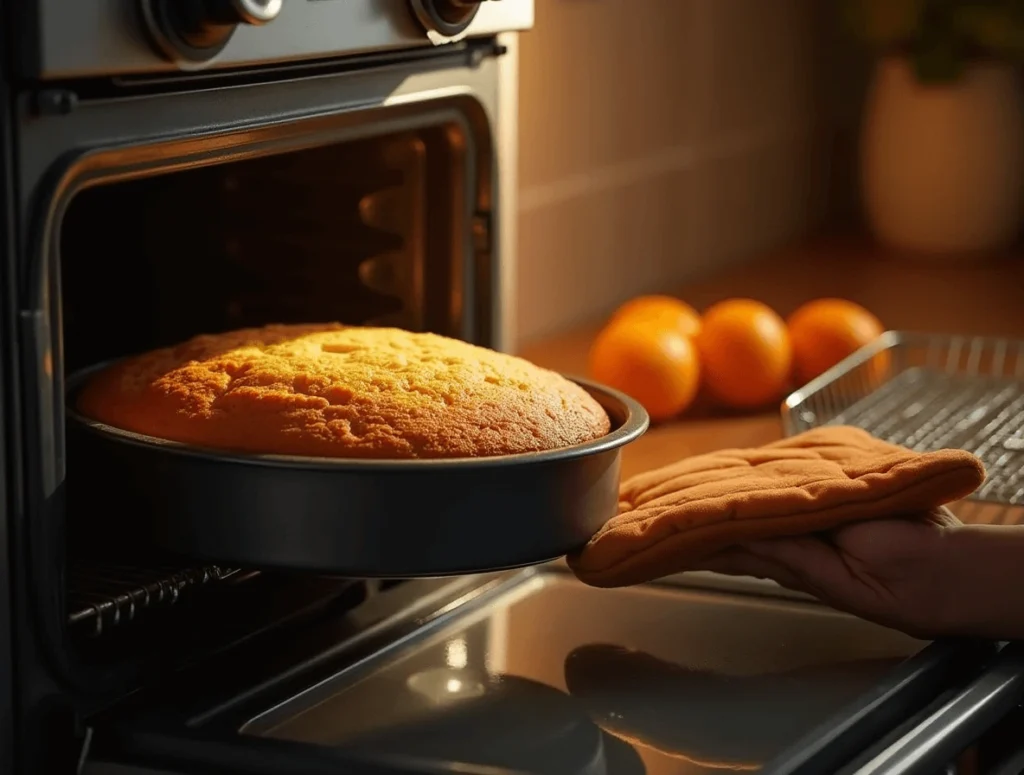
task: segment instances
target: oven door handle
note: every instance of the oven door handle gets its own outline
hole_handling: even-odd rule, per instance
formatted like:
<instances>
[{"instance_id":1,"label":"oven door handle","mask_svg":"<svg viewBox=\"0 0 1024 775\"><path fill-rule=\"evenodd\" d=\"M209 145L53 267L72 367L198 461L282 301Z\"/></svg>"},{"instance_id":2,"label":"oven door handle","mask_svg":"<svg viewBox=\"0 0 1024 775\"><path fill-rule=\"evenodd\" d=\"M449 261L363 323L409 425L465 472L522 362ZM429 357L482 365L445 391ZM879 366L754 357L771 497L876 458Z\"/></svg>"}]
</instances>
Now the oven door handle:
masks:
<instances>
[{"instance_id":1,"label":"oven door handle","mask_svg":"<svg viewBox=\"0 0 1024 775\"><path fill-rule=\"evenodd\" d=\"M870 759L847 771L843 775L935 775L1024 700L1024 643L1012 643L1005 646L987 670L931 713L922 721Z\"/></svg>"},{"instance_id":2,"label":"oven door handle","mask_svg":"<svg viewBox=\"0 0 1024 775\"><path fill-rule=\"evenodd\" d=\"M836 772L853 761L858 761L865 750L871 749L901 726L912 727L915 719L924 718L929 709L937 706L955 691L975 680L1000 653L998 644L984 641L941 640L933 642L897 667L869 690L796 741L763 766L762 775L817 775L823 772Z\"/></svg>"}]
</instances>

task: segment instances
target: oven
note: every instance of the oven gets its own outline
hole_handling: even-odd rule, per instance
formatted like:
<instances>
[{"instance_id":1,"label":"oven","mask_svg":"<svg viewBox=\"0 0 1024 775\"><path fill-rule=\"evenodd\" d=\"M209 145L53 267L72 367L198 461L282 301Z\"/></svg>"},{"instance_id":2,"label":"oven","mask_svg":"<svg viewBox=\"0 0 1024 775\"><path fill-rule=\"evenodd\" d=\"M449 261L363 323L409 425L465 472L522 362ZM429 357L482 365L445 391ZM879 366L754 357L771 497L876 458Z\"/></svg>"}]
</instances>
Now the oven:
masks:
<instances>
[{"instance_id":1,"label":"oven","mask_svg":"<svg viewBox=\"0 0 1024 775\"><path fill-rule=\"evenodd\" d=\"M837 772L857 757L882 757L890 767L948 761L1007 713L1019 695L1019 654L998 644L925 644L838 614L768 584L701 575L625 590L586 589L558 563L525 569L446 578L366 580L248 567L224 567L153 552L103 521L104 495L81 481L86 466L65 432L65 393L71 374L98 363L206 333L274 322L338 321L436 332L500 350L514 349L516 35L534 24L533 0L41 0L3 4L0 194L6 225L0 245L0 439L0 772L110 775L189 773L474 773L478 775L683 773L758 769L774 772Z\"/></svg>"}]
</instances>

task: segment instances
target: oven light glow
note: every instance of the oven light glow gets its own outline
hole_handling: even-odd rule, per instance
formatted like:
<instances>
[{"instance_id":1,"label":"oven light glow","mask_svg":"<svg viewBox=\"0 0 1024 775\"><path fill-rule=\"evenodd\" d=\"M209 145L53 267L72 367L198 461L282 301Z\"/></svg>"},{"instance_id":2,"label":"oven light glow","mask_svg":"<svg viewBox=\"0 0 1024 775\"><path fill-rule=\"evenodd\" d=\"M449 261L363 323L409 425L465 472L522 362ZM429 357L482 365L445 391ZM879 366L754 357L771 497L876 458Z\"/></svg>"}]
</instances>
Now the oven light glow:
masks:
<instances>
[{"instance_id":1,"label":"oven light glow","mask_svg":"<svg viewBox=\"0 0 1024 775\"><path fill-rule=\"evenodd\" d=\"M487 693L487 682L471 670L462 670L456 671L451 668L445 667L429 669L410 675L406 680L407 687L413 692L434 705L446 705L483 696Z\"/></svg>"},{"instance_id":2,"label":"oven light glow","mask_svg":"<svg viewBox=\"0 0 1024 775\"><path fill-rule=\"evenodd\" d=\"M456 669L462 669L466 667L468 663L468 651L466 641L461 638L451 640L446 643L446 664L449 668Z\"/></svg>"}]
</instances>

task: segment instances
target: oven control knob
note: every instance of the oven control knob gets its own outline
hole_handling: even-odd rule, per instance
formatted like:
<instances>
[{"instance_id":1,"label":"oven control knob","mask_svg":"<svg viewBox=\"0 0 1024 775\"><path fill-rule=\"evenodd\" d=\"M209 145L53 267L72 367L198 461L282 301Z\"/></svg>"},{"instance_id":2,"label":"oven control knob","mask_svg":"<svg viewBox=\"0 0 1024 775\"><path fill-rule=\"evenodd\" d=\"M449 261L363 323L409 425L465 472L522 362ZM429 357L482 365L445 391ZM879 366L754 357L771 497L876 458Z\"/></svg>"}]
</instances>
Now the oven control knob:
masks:
<instances>
[{"instance_id":1,"label":"oven control knob","mask_svg":"<svg viewBox=\"0 0 1024 775\"><path fill-rule=\"evenodd\" d=\"M259 26L274 20L280 13L284 0L218 0L214 2L206 2L212 16L216 16L225 23L241 23Z\"/></svg>"},{"instance_id":2,"label":"oven control knob","mask_svg":"<svg viewBox=\"0 0 1024 775\"><path fill-rule=\"evenodd\" d=\"M237 27L242 24L260 26L273 21L281 12L284 0L139 0L143 21L154 44L164 57L183 66L196 66L210 61L225 48Z\"/></svg>"},{"instance_id":3,"label":"oven control knob","mask_svg":"<svg viewBox=\"0 0 1024 775\"><path fill-rule=\"evenodd\" d=\"M465 34L477 13L482 0L410 0L416 17L433 43L439 43L456 41Z\"/></svg>"}]
</instances>

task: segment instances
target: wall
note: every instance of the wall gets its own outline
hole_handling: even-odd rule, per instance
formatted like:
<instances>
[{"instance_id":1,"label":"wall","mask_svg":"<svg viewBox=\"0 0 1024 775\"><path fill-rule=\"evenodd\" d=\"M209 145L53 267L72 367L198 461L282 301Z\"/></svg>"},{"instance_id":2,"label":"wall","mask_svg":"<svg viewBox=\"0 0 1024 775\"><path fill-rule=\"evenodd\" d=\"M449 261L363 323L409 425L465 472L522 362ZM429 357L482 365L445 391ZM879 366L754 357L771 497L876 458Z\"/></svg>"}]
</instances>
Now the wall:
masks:
<instances>
[{"instance_id":1,"label":"wall","mask_svg":"<svg viewBox=\"0 0 1024 775\"><path fill-rule=\"evenodd\" d=\"M828 24L820 0L536 0L536 27L519 38L519 160L517 334L522 343L600 316L631 295L669 289L686 278L746 259L799 237L820 222L826 210L830 142L827 93Z\"/></svg>"}]
</instances>

